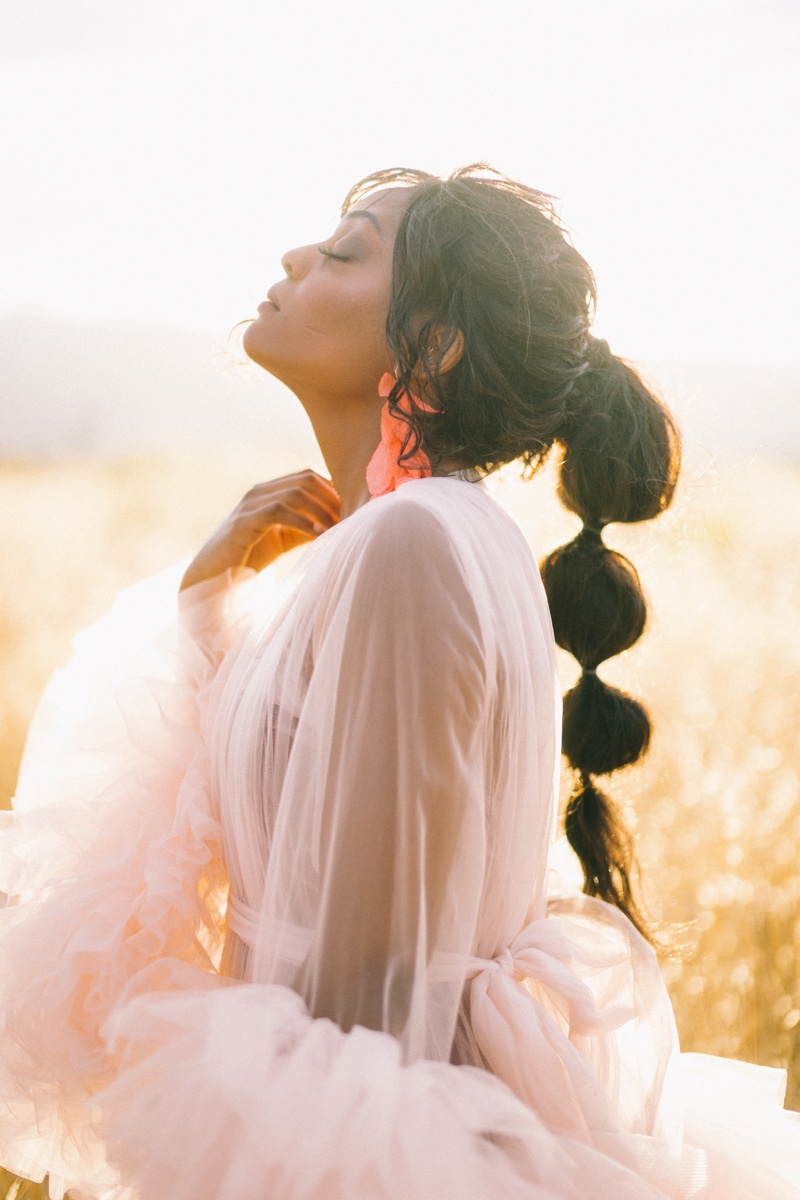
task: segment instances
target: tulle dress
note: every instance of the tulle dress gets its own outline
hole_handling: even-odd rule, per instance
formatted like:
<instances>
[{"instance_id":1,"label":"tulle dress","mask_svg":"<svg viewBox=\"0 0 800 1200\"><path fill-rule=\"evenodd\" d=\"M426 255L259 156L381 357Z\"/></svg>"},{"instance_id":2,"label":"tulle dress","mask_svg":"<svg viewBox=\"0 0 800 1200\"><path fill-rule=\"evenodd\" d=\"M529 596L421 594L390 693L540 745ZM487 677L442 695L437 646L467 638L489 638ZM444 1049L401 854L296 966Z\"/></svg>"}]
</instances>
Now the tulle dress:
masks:
<instances>
[{"instance_id":1,"label":"tulle dress","mask_svg":"<svg viewBox=\"0 0 800 1200\"><path fill-rule=\"evenodd\" d=\"M428 476L376 497L310 545L285 579L237 570L177 594L179 569L124 591L106 618L77 639L75 658L50 684L32 726L16 802L0 837L0 1165L31 1180L49 1174L50 1193L119 1200L539 1200L783 1200L800 1196L800 1125L782 1106L784 1072L679 1052L671 1007L652 950L616 908L547 882L555 831L560 699L550 618L535 562L519 525L479 482Z\"/></svg>"}]
</instances>

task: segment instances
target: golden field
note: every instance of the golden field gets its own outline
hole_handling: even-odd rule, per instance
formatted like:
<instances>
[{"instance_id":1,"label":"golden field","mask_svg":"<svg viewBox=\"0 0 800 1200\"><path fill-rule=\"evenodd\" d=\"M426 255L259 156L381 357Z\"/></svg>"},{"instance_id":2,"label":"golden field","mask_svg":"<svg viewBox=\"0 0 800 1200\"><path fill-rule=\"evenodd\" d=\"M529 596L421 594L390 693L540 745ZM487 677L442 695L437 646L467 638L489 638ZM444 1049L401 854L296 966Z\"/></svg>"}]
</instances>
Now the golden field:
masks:
<instances>
[{"instance_id":1,"label":"golden field","mask_svg":"<svg viewBox=\"0 0 800 1200\"><path fill-rule=\"evenodd\" d=\"M800 464L757 458L720 467L690 465L672 511L657 522L634 528L611 527L606 540L631 555L652 605L650 626L640 644L600 672L646 701L654 720L655 736L649 758L608 785L636 825L647 908L687 947L679 960L663 962L684 1047L774 1065L800 1067L800 880L796 848L800 838L800 641L795 630L800 588ZM102 613L120 588L190 554L239 496L257 480L306 464L285 458L216 458L133 458L111 464L1 465L0 486L0 805L10 804L28 721L49 673L68 658L71 636ZM537 556L571 536L577 525L554 501L551 471L526 484L509 473L490 485L521 521ZM563 655L564 686L573 682L576 666ZM791 1100L800 1106L800 1081L793 1071Z\"/></svg>"}]
</instances>

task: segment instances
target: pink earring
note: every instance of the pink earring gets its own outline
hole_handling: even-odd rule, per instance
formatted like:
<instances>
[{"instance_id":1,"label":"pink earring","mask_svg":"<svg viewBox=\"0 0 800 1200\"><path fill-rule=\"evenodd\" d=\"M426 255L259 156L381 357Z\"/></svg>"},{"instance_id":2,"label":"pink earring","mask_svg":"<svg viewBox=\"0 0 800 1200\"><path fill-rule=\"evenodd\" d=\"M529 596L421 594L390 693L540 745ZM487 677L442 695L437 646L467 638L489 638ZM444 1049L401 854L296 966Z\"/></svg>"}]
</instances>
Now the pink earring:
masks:
<instances>
[{"instance_id":1,"label":"pink earring","mask_svg":"<svg viewBox=\"0 0 800 1200\"><path fill-rule=\"evenodd\" d=\"M418 449L413 464L399 464L398 460L408 428L404 422L390 414L388 399L381 411L381 440L367 468L366 475L367 484L372 497L382 495L392 491L406 481L431 475L430 461L425 453ZM412 400L415 405L425 411L436 411L430 406L404 390L398 402L401 410L410 414ZM387 372L381 379L379 386L379 396L388 397L397 382L393 375Z\"/></svg>"}]
</instances>

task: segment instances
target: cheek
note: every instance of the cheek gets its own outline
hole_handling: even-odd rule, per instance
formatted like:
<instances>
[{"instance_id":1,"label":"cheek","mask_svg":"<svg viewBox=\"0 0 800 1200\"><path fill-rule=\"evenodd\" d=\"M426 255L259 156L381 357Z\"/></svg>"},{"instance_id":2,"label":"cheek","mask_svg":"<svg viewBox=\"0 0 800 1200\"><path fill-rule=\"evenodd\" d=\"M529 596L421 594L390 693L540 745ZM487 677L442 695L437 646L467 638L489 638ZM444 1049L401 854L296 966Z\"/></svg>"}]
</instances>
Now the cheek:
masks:
<instances>
[{"instance_id":1,"label":"cheek","mask_svg":"<svg viewBox=\"0 0 800 1200\"><path fill-rule=\"evenodd\" d=\"M267 309L244 331L243 348L251 359L280 378L308 381L362 374L378 377L390 367L385 332L391 286L383 277L357 276L353 278L318 277L305 279L293 289L285 289L281 312Z\"/></svg>"},{"instance_id":2,"label":"cheek","mask_svg":"<svg viewBox=\"0 0 800 1200\"><path fill-rule=\"evenodd\" d=\"M382 281L361 280L349 284L334 286L326 281L324 285L316 287L305 299L304 312L306 326L329 338L348 342L359 341L372 343L385 341L385 326L389 303L389 293Z\"/></svg>"}]
</instances>

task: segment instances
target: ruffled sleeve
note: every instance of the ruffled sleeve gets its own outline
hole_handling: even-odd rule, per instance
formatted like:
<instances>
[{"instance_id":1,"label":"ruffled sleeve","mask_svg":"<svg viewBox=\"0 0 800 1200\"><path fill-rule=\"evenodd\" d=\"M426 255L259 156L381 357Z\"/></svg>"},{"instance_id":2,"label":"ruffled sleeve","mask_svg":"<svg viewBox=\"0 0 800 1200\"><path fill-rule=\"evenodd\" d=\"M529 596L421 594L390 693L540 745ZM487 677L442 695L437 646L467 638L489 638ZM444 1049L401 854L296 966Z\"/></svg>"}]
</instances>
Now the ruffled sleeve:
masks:
<instances>
[{"instance_id":1,"label":"ruffled sleeve","mask_svg":"<svg viewBox=\"0 0 800 1200\"><path fill-rule=\"evenodd\" d=\"M113 1076L114 1064L98 1032L124 994L163 984L171 969L212 975L222 936L225 879L219 851L220 829L201 732L204 706L223 656L247 626L252 571L231 573L187 590L177 605L181 566L123 592L105 618L76 638L74 659L52 679L33 722L14 813L4 814L0 842L0 1042L0 1164L35 1181L50 1171L52 1196L58 1192L58 1179L86 1179L90 1164L103 1158L82 1122L82 1105Z\"/></svg>"},{"instance_id":2,"label":"ruffled sleeve","mask_svg":"<svg viewBox=\"0 0 800 1200\"><path fill-rule=\"evenodd\" d=\"M241 567L179 592L185 561L121 591L110 609L98 622L75 636L73 656L65 667L54 672L37 707L29 729L13 805L16 814L102 792L110 772L121 773L130 763L130 751L135 754L136 710L142 713L142 681L147 680L153 696L178 682L198 697L213 677L222 658L247 624L254 599L255 572ZM257 581L261 595L274 587L274 574L269 568Z\"/></svg>"}]
</instances>

